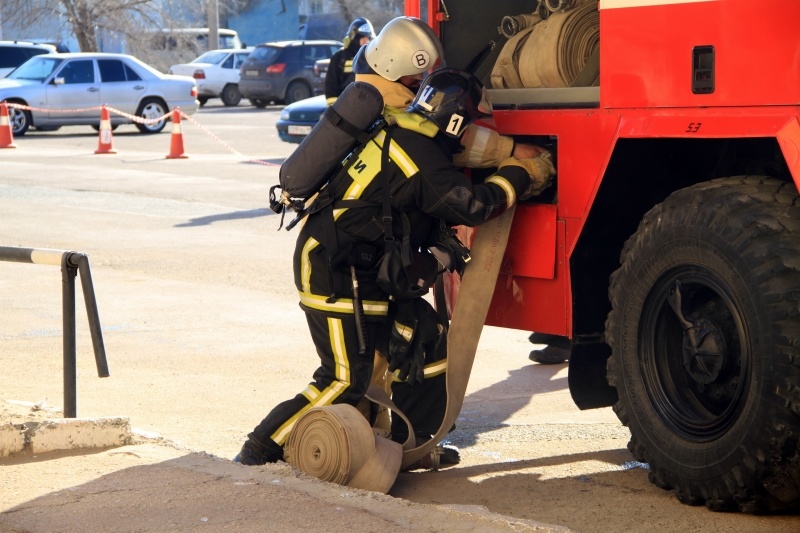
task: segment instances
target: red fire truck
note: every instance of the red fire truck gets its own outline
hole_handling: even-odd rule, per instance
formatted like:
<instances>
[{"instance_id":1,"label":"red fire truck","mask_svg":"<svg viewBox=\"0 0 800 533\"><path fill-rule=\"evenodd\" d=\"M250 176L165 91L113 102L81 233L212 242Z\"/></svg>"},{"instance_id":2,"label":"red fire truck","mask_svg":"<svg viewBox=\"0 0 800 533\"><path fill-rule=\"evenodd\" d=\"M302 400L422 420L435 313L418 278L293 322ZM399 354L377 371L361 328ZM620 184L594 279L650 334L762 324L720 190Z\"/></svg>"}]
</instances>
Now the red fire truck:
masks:
<instances>
[{"instance_id":1,"label":"red fire truck","mask_svg":"<svg viewBox=\"0 0 800 533\"><path fill-rule=\"evenodd\" d=\"M498 132L552 149L558 175L551 189L533 202L518 206L487 324L572 338L568 380L572 397L580 408L612 407L631 432L629 448L636 459L649 464L652 483L675 492L682 502L718 510L761 512L800 505L800 113L800 0L592 0L597 8L599 73L578 86L488 89ZM443 40L448 66L473 70L491 88L490 70L506 39L502 32L516 23L507 17L572 8L577 0L406 0L406 14L427 20Z\"/></svg>"}]
</instances>

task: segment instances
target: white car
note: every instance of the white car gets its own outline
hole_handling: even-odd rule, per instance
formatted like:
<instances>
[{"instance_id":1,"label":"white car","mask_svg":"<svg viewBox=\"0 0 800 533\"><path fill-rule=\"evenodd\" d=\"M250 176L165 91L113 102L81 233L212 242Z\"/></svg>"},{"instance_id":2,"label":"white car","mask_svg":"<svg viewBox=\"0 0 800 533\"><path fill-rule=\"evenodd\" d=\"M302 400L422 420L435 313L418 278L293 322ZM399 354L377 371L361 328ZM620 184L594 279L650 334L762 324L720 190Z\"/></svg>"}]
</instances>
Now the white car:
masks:
<instances>
[{"instance_id":1,"label":"white car","mask_svg":"<svg viewBox=\"0 0 800 533\"><path fill-rule=\"evenodd\" d=\"M177 107L188 116L198 109L196 84L194 78L164 74L129 55L105 53L68 53L63 54L46 54L33 57L0 81L0 101L30 106L31 110L9 107L9 115L13 136L21 136L32 126L39 130L53 130L66 125L87 125L99 128L102 104L128 115L111 112L111 127L134 122L129 116L134 115L150 121L134 123L142 133L157 133L163 130L169 117L161 118Z\"/></svg>"},{"instance_id":2,"label":"white car","mask_svg":"<svg viewBox=\"0 0 800 533\"><path fill-rule=\"evenodd\" d=\"M226 106L237 106L242 99L238 86L240 74L240 67L251 51L253 47L241 49L220 49L206 52L189 63L172 65L169 69L169 73L194 77L198 86L198 99L202 107L209 99L219 97Z\"/></svg>"},{"instance_id":3,"label":"white car","mask_svg":"<svg viewBox=\"0 0 800 533\"><path fill-rule=\"evenodd\" d=\"M0 78L3 78L24 62L37 55L53 53L57 51L55 46L26 41L0 41Z\"/></svg>"}]
</instances>

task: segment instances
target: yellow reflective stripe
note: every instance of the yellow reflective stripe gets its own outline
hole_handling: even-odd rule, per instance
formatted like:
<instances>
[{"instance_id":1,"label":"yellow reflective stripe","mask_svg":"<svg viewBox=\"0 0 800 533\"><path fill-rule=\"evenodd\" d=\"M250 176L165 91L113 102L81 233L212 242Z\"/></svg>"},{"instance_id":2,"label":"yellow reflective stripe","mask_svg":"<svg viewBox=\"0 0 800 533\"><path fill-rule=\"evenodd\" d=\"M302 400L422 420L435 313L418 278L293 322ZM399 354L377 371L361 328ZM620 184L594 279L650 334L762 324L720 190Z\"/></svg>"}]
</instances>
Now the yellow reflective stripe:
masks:
<instances>
[{"instance_id":1,"label":"yellow reflective stripe","mask_svg":"<svg viewBox=\"0 0 800 533\"><path fill-rule=\"evenodd\" d=\"M365 186L361 184L357 181L353 181L353 183L349 186L342 199L349 200L358 199L364 191ZM335 222L338 218L349 208L338 208L333 210L333 216Z\"/></svg>"},{"instance_id":2,"label":"yellow reflective stripe","mask_svg":"<svg viewBox=\"0 0 800 533\"><path fill-rule=\"evenodd\" d=\"M447 358L442 360L436 361L424 367L423 372L425 379L434 377L445 373L447 369ZM399 369L391 373L392 381L399 382L404 381L399 379Z\"/></svg>"},{"instance_id":3,"label":"yellow reflective stripe","mask_svg":"<svg viewBox=\"0 0 800 533\"><path fill-rule=\"evenodd\" d=\"M321 311L352 314L353 312L353 303L352 299L346 298L339 298L332 302L327 302L327 297L304 292L299 292L300 299L301 303L307 307ZM374 316L386 316L388 313L388 301L383 301L363 300L362 305L365 315Z\"/></svg>"},{"instance_id":4,"label":"yellow reflective stripe","mask_svg":"<svg viewBox=\"0 0 800 533\"><path fill-rule=\"evenodd\" d=\"M345 73L349 73L353 72L353 60L349 59L347 60L346 60L344 64L343 71Z\"/></svg>"},{"instance_id":5,"label":"yellow reflective stripe","mask_svg":"<svg viewBox=\"0 0 800 533\"><path fill-rule=\"evenodd\" d=\"M390 146L389 153L391 158L398 166L407 178L409 178L419 172L419 169L414 162L396 142L392 141ZM386 135L384 130L378 133L375 139L376 143L382 148Z\"/></svg>"},{"instance_id":6,"label":"yellow reflective stripe","mask_svg":"<svg viewBox=\"0 0 800 533\"><path fill-rule=\"evenodd\" d=\"M284 445L296 421L306 412L312 408L332 404L351 383L350 371L341 319L327 318L331 351L334 357L335 379L331 384L312 398L308 398L313 394L314 387L310 386L303 391L303 395L309 400L309 404L305 406L296 413L271 435L271 439L280 445Z\"/></svg>"},{"instance_id":7,"label":"yellow reflective stripe","mask_svg":"<svg viewBox=\"0 0 800 533\"><path fill-rule=\"evenodd\" d=\"M447 358L430 364L425 366L424 370L424 374L426 378L433 377L445 373L447 369Z\"/></svg>"},{"instance_id":8,"label":"yellow reflective stripe","mask_svg":"<svg viewBox=\"0 0 800 533\"><path fill-rule=\"evenodd\" d=\"M282 446L284 445L294 425L300 417L313 407L331 405L336 398L341 395L344 388L348 385L338 381L334 381L331 385L324 390L316 400L312 401L297 412L273 433L270 438L278 444Z\"/></svg>"},{"instance_id":9,"label":"yellow reflective stripe","mask_svg":"<svg viewBox=\"0 0 800 533\"><path fill-rule=\"evenodd\" d=\"M312 238L309 238L304 245L301 254L301 285L304 291L306 292L310 291L310 282L312 267L309 257L310 252L317 246L319 245L319 242Z\"/></svg>"},{"instance_id":10,"label":"yellow reflective stripe","mask_svg":"<svg viewBox=\"0 0 800 533\"><path fill-rule=\"evenodd\" d=\"M330 343L334 357L336 380L350 384L350 376L349 365L347 357L347 353L341 319L329 317L327 319L330 338Z\"/></svg>"},{"instance_id":11,"label":"yellow reflective stripe","mask_svg":"<svg viewBox=\"0 0 800 533\"><path fill-rule=\"evenodd\" d=\"M493 175L484 182L487 183L493 183L501 187L504 191L506 195L507 199L507 207L513 205L516 201L516 192L514 188L509 181L501 176L497 175Z\"/></svg>"},{"instance_id":12,"label":"yellow reflective stripe","mask_svg":"<svg viewBox=\"0 0 800 533\"><path fill-rule=\"evenodd\" d=\"M312 384L310 384L300 393L310 402L314 401L320 395L320 391Z\"/></svg>"}]
</instances>

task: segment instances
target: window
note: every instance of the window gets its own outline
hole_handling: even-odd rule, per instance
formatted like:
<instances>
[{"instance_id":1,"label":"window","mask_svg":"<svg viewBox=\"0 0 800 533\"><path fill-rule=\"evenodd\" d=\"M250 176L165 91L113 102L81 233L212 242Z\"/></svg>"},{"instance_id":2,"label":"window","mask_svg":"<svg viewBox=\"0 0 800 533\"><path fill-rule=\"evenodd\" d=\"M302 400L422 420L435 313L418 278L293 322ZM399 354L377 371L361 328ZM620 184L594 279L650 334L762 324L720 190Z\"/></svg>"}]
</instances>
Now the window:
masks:
<instances>
[{"instance_id":1,"label":"window","mask_svg":"<svg viewBox=\"0 0 800 533\"><path fill-rule=\"evenodd\" d=\"M24 52L22 48L16 47L0 47L0 68L14 68L25 62L28 58L28 55Z\"/></svg>"},{"instance_id":2,"label":"window","mask_svg":"<svg viewBox=\"0 0 800 533\"><path fill-rule=\"evenodd\" d=\"M235 56L231 55L226 58L222 64L222 68L230 69L234 67L234 57Z\"/></svg>"},{"instance_id":3,"label":"window","mask_svg":"<svg viewBox=\"0 0 800 533\"><path fill-rule=\"evenodd\" d=\"M126 77L124 65L120 60L102 59L104 60L98 60L98 65L100 72L101 82L122 82L126 81Z\"/></svg>"},{"instance_id":4,"label":"window","mask_svg":"<svg viewBox=\"0 0 800 533\"><path fill-rule=\"evenodd\" d=\"M240 53L234 55L235 59L234 69L235 68L239 68L249 55L248 53Z\"/></svg>"},{"instance_id":5,"label":"window","mask_svg":"<svg viewBox=\"0 0 800 533\"><path fill-rule=\"evenodd\" d=\"M64 78L64 84L75 84L94 83L94 64L93 60L74 60L69 62L62 68L58 74L58 76Z\"/></svg>"},{"instance_id":6,"label":"window","mask_svg":"<svg viewBox=\"0 0 800 533\"><path fill-rule=\"evenodd\" d=\"M126 64L124 66L126 74L127 80L130 81L138 81L142 79L135 71Z\"/></svg>"}]
</instances>

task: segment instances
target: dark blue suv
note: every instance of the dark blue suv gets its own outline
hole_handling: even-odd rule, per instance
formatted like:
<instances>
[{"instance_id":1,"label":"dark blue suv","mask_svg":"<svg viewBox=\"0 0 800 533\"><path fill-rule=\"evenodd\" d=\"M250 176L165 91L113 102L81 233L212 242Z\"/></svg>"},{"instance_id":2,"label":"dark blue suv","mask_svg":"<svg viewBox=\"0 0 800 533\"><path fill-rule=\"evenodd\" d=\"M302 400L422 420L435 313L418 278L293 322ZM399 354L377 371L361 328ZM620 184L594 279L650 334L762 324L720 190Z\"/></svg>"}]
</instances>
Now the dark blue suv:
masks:
<instances>
[{"instance_id":1,"label":"dark blue suv","mask_svg":"<svg viewBox=\"0 0 800 533\"><path fill-rule=\"evenodd\" d=\"M311 97L314 93L314 65L317 60L330 58L343 44L334 40L309 40L307 41L284 41L264 43L256 46L240 68L239 90L242 96L258 107L265 107L271 103L279 104L283 103L288 104Z\"/></svg>"}]
</instances>

